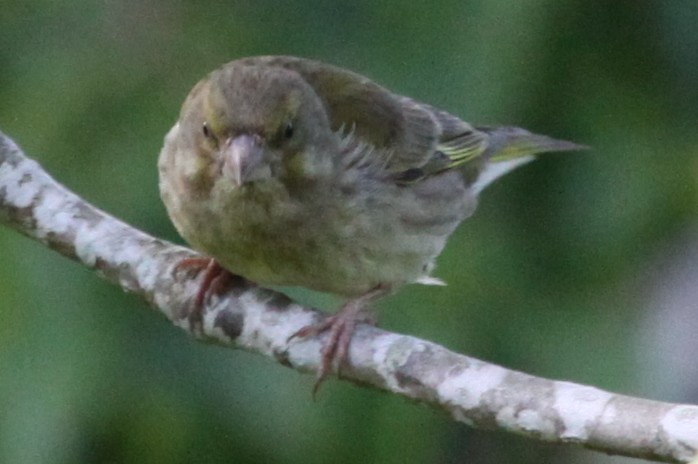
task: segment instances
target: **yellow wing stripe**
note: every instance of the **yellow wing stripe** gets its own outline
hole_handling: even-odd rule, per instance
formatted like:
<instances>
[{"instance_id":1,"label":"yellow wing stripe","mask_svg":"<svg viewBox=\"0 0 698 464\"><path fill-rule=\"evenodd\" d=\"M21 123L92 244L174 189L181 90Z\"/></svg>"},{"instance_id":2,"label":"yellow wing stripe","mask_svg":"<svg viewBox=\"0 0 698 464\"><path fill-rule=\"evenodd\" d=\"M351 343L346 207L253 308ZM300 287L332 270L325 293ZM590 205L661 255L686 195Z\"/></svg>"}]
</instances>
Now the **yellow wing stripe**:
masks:
<instances>
[{"instance_id":1,"label":"yellow wing stripe","mask_svg":"<svg viewBox=\"0 0 698 464\"><path fill-rule=\"evenodd\" d=\"M459 166L477 158L486 150L489 144L485 134L472 131L464 133L446 141L441 142L437 146L437 150L445 154L451 161L449 168Z\"/></svg>"}]
</instances>

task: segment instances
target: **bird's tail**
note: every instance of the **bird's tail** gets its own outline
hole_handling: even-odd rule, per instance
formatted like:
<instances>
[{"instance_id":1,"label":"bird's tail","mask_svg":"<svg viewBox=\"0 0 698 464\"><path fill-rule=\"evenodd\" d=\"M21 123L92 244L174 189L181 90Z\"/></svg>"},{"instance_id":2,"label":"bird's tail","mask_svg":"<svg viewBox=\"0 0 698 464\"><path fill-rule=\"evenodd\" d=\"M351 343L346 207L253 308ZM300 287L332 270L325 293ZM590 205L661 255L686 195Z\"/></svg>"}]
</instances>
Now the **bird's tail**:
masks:
<instances>
[{"instance_id":1,"label":"bird's tail","mask_svg":"<svg viewBox=\"0 0 698 464\"><path fill-rule=\"evenodd\" d=\"M490 127L481 126L476 129L489 135L488 146L482 156L492 162L500 162L546 152L556 152L580 150L588 148L586 146L567 141L555 139L544 135L535 134L523 129L516 127Z\"/></svg>"},{"instance_id":2,"label":"bird's tail","mask_svg":"<svg viewBox=\"0 0 698 464\"><path fill-rule=\"evenodd\" d=\"M487 147L481 156L485 163L471 188L478 194L496 179L524 164L533 160L534 155L547 152L573 151L587 149L587 146L582 145L567 141L555 139L544 135L535 134L517 127L485 127L479 126L477 130L488 134L489 138Z\"/></svg>"}]
</instances>

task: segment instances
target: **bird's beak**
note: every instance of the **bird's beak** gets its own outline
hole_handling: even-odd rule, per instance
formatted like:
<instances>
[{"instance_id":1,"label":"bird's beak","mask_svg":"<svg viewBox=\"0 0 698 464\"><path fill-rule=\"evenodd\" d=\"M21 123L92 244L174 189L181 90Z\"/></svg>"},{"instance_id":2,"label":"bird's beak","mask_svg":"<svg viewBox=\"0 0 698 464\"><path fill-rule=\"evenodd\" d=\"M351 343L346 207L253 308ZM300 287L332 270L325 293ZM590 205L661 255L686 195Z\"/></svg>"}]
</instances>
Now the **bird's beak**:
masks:
<instances>
[{"instance_id":1,"label":"bird's beak","mask_svg":"<svg viewBox=\"0 0 698 464\"><path fill-rule=\"evenodd\" d=\"M261 163L263 154L262 146L258 137L253 135L243 134L234 137L228 138L223 146L222 161L222 173L233 183L235 187L239 187L249 180L250 176Z\"/></svg>"}]
</instances>

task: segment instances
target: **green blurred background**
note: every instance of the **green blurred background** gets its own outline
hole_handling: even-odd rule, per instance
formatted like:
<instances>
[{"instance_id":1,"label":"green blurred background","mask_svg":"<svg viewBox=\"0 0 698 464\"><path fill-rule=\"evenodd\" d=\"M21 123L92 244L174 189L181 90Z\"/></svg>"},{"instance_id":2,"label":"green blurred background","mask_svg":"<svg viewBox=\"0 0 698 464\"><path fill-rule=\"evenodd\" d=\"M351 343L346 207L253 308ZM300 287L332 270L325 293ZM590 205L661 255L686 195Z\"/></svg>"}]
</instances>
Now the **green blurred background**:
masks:
<instances>
[{"instance_id":1,"label":"green blurred background","mask_svg":"<svg viewBox=\"0 0 698 464\"><path fill-rule=\"evenodd\" d=\"M695 0L636 1L594 0L451 0L417 2L127 1L2 1L0 8L0 127L64 184L103 209L152 234L180 242L158 198L156 160L165 133L174 122L184 97L199 78L225 61L254 54L292 54L323 60L358 71L399 92L444 108L472 122L515 125L593 146L589 152L548 156L509 175L485 192L478 213L458 230L441 257L437 275L452 284L445 288L411 286L380 304L380 326L436 341L455 350L537 375L592 384L604 389L663 400L698 402L698 374L690 335L683 342L675 333L698 313L687 277L698 265L683 252L698 245L698 8ZM508 434L472 430L430 410L384 394L330 380L314 403L311 397L312 380L261 357L194 342L139 300L104 282L86 270L7 229L0 232L0 463L258 463L406 463L617 463L629 460L532 441ZM682 303L670 302L674 287L689 294Z\"/></svg>"}]
</instances>

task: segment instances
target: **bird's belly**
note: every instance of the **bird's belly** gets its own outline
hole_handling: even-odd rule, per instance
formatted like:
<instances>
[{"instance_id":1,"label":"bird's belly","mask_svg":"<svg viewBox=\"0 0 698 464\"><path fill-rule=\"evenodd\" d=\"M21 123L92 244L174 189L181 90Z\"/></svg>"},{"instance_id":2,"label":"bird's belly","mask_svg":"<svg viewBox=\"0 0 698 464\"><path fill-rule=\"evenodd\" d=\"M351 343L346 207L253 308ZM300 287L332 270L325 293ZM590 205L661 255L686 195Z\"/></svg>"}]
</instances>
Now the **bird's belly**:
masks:
<instances>
[{"instance_id":1,"label":"bird's belly","mask_svg":"<svg viewBox=\"0 0 698 464\"><path fill-rule=\"evenodd\" d=\"M330 190L296 199L284 192L254 192L244 197L227 194L219 196L226 205L216 204L215 195L207 200L207 206L200 205L180 216L188 224L177 226L185 239L202 252L214 257L227 269L262 285L301 286L314 290L352 297L366 292L380 285L397 286L427 277L447 238L469 210L467 197L462 189L446 198L437 195L432 198L420 194L419 190L408 190L390 186L394 190L344 198Z\"/></svg>"},{"instance_id":2,"label":"bird's belly","mask_svg":"<svg viewBox=\"0 0 698 464\"><path fill-rule=\"evenodd\" d=\"M261 233L259 227L243 224L233 228L228 240L212 240L202 245L203 251L217 258L225 268L263 285L301 286L317 291L333 293L350 297L362 294L382 283L393 286L414 281L427 274L432 262L443 246L445 238L435 240L431 237L399 237L400 233L389 226L375 227L365 223L360 229L349 230L345 227L337 227L320 211L315 218L303 224L293 221L281 221L264 224L269 230Z\"/></svg>"},{"instance_id":3,"label":"bird's belly","mask_svg":"<svg viewBox=\"0 0 698 464\"><path fill-rule=\"evenodd\" d=\"M327 236L316 236L302 233L288 233L284 239L244 241L238 244L244 251L220 255L222 264L229 269L263 285L299 286L322 292L326 292L351 297L360 295L382 284L393 286L413 281L424 275L437 252L436 247L431 246L432 250L417 250L393 246L388 249L360 244L361 239L357 237L340 239L333 241Z\"/></svg>"}]
</instances>

